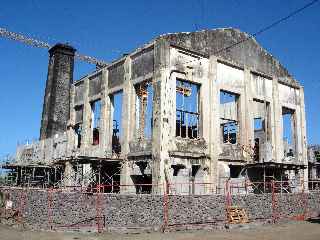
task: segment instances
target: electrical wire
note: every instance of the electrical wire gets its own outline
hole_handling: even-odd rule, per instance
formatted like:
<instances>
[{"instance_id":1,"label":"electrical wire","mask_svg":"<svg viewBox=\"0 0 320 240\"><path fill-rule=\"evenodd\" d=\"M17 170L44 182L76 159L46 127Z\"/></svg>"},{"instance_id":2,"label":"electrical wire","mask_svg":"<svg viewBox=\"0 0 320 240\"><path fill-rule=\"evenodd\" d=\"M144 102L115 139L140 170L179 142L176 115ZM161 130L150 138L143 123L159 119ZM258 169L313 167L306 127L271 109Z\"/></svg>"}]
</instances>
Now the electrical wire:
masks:
<instances>
[{"instance_id":1,"label":"electrical wire","mask_svg":"<svg viewBox=\"0 0 320 240\"><path fill-rule=\"evenodd\" d=\"M292 12L288 15L280 19L261 29L253 34L249 35L250 36L246 38L227 47L219 50L215 52L215 54L219 54L221 52L229 49L247 41L267 31L281 23L296 15L306 9L310 7L319 1L320 0L314 0L312 1L298 9Z\"/></svg>"},{"instance_id":2,"label":"electrical wire","mask_svg":"<svg viewBox=\"0 0 320 240\"><path fill-rule=\"evenodd\" d=\"M217 55L222 52L228 50L245 42L267 31L281 23L296 15L301 12L315 4L320 1L320 0L314 0L310 2L292 12L286 16L281 18L280 19L275 21L269 25L266 26L262 28L256 32L252 34L248 34L250 35L246 38L228 46L224 48L220 49L215 52L214 51L214 55ZM174 65L181 65L188 64L195 61L197 61L200 59L195 59L188 61L184 62L180 62Z\"/></svg>"}]
</instances>

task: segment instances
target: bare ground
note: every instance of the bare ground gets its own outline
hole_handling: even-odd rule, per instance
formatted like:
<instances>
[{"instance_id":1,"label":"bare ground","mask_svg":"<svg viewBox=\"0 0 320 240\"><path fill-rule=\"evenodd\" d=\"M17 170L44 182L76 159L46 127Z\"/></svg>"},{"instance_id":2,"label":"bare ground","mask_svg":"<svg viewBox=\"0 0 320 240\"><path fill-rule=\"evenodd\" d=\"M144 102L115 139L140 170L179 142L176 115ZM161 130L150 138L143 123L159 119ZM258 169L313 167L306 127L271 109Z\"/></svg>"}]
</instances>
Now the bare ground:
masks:
<instances>
[{"instance_id":1,"label":"bare ground","mask_svg":"<svg viewBox=\"0 0 320 240\"><path fill-rule=\"evenodd\" d=\"M31 231L20 230L16 228L0 225L0 239L3 240L100 240L104 239L121 240L137 239L138 240L199 240L271 240L275 239L280 240L320 240L320 222L295 222L286 224L272 225L257 226L253 227L227 230L207 231L202 230L194 231L185 231L165 233L154 232L156 233L131 234L113 234L107 233L99 235L95 233L81 233L59 232Z\"/></svg>"}]
</instances>

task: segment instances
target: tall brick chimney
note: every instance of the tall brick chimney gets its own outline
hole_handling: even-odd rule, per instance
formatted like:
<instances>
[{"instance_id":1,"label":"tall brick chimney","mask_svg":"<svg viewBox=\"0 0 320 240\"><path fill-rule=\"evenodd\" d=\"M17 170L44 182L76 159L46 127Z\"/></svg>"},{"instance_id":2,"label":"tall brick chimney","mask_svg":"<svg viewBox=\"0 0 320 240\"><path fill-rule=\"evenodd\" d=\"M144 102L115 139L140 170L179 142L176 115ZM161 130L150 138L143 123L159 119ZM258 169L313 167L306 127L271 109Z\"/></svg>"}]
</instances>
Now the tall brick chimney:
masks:
<instances>
[{"instance_id":1,"label":"tall brick chimney","mask_svg":"<svg viewBox=\"0 0 320 240\"><path fill-rule=\"evenodd\" d=\"M68 45L58 43L49 50L49 59L47 79L44 99L40 133L40 140L52 137L57 133L60 133L66 131L70 113L70 87L73 81L74 57L76 49Z\"/></svg>"}]
</instances>

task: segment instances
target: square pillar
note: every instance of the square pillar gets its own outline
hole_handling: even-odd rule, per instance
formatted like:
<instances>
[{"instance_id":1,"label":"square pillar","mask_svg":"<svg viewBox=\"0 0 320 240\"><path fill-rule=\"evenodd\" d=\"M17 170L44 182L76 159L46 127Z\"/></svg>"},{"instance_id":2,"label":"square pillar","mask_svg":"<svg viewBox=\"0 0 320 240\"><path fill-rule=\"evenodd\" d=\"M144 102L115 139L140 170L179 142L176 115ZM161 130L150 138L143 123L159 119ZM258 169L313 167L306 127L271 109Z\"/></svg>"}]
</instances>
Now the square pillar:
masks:
<instances>
[{"instance_id":1,"label":"square pillar","mask_svg":"<svg viewBox=\"0 0 320 240\"><path fill-rule=\"evenodd\" d=\"M122 108L122 135L120 140L121 144L121 155L123 160L121 170L120 181L120 185L127 185L121 188L120 190L122 193L135 192L135 187L133 186L133 182L131 178L131 169L130 164L128 161L127 156L130 152L129 142L132 140L134 132L133 130L135 125L134 126L135 96L135 90L131 80L131 58L127 57L124 63L124 68L125 70L123 87Z\"/></svg>"},{"instance_id":2,"label":"square pillar","mask_svg":"<svg viewBox=\"0 0 320 240\"><path fill-rule=\"evenodd\" d=\"M305 110L304 93L304 89L302 86L299 91L300 101L300 121L301 119L300 132L299 137L301 138L301 142L302 146L301 145L302 157L302 164L308 167L307 147L306 123ZM304 170L303 181L304 181L305 189L309 188L308 187L308 168Z\"/></svg>"},{"instance_id":3,"label":"square pillar","mask_svg":"<svg viewBox=\"0 0 320 240\"><path fill-rule=\"evenodd\" d=\"M103 152L108 153L111 155L112 151L112 145L111 147L112 141L112 124L110 127L110 117L112 122L112 120L110 112L111 108L111 103L110 98L108 94L108 71L105 67L101 72L102 76L102 84L101 88L102 90L101 97L102 95L101 102L101 109L100 130L101 128L100 135L100 148L101 148Z\"/></svg>"},{"instance_id":4,"label":"square pillar","mask_svg":"<svg viewBox=\"0 0 320 240\"><path fill-rule=\"evenodd\" d=\"M212 184L212 188L215 189L218 187L218 160L220 151L220 109L219 88L217 82L217 58L214 56L210 56L209 61L208 78L210 95L209 93L210 105L209 104L210 112L210 116L208 117L210 120L210 130L209 143L208 143L210 159L209 174L209 180Z\"/></svg>"},{"instance_id":5,"label":"square pillar","mask_svg":"<svg viewBox=\"0 0 320 240\"><path fill-rule=\"evenodd\" d=\"M240 101L244 101L244 104L240 105L243 107L241 110L244 114L243 123L241 124L242 128L242 139L241 143L243 144L244 149L246 149L246 151L251 151L251 150L254 145L254 118L252 110L253 103L252 88L252 79L250 70L246 67L244 70L244 96L240 97ZM246 160L249 162L253 161L252 160L249 153L244 154L247 158Z\"/></svg>"},{"instance_id":6,"label":"square pillar","mask_svg":"<svg viewBox=\"0 0 320 240\"><path fill-rule=\"evenodd\" d=\"M153 87L154 91L153 100L153 122L152 145L152 174L153 192L161 194L165 180L165 172L169 172L170 164L168 149L169 142L172 138L173 130L172 122L174 122L175 89L175 82L170 77L170 67L169 63L170 55L170 47L167 41L162 39L158 39L155 44L154 55L154 76Z\"/></svg>"},{"instance_id":7,"label":"square pillar","mask_svg":"<svg viewBox=\"0 0 320 240\"><path fill-rule=\"evenodd\" d=\"M272 131L271 136L272 134L272 139L274 139L273 146L273 156L276 162L280 163L284 157L283 138L283 132L282 111L282 105L280 104L279 95L279 91L278 87L279 83L277 78L272 79L273 92L272 90L273 98L273 112L271 112L271 114L273 118Z\"/></svg>"},{"instance_id":8,"label":"square pillar","mask_svg":"<svg viewBox=\"0 0 320 240\"><path fill-rule=\"evenodd\" d=\"M86 149L92 145L92 133L91 124L92 126L91 106L89 100L89 78L85 78L84 81L84 94L83 117L83 128L81 133L82 137L81 150Z\"/></svg>"}]
</instances>

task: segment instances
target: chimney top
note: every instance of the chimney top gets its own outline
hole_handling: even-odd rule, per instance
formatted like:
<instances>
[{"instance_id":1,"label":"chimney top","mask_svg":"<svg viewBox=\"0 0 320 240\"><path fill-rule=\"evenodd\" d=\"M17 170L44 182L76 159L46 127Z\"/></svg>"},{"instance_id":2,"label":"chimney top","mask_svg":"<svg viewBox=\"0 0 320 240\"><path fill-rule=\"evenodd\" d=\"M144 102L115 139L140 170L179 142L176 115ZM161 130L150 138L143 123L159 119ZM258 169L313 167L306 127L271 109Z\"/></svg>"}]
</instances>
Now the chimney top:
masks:
<instances>
[{"instance_id":1,"label":"chimney top","mask_svg":"<svg viewBox=\"0 0 320 240\"><path fill-rule=\"evenodd\" d=\"M67 55L71 55L73 56L76 50L76 49L71 46L67 44L59 43L56 44L52 47L49 49L49 54L52 55L58 52L59 53L61 53Z\"/></svg>"}]
</instances>

